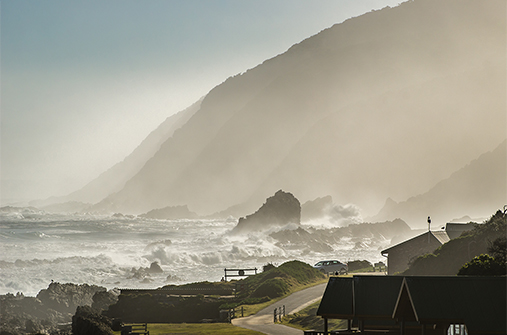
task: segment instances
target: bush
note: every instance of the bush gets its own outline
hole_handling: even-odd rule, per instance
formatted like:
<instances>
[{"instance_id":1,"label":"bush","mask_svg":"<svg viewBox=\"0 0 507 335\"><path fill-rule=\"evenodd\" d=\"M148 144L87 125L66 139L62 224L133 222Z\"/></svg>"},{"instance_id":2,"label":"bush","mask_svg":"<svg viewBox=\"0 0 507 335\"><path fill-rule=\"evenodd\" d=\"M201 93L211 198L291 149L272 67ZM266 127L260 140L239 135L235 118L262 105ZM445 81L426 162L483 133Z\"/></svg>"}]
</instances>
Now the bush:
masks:
<instances>
[{"instance_id":1,"label":"bush","mask_svg":"<svg viewBox=\"0 0 507 335\"><path fill-rule=\"evenodd\" d=\"M501 263L497 261L492 257L486 254L481 254L480 256L476 256L469 262L462 266L457 275L471 275L486 276L507 275L507 270L506 265Z\"/></svg>"},{"instance_id":2,"label":"bush","mask_svg":"<svg viewBox=\"0 0 507 335\"><path fill-rule=\"evenodd\" d=\"M272 299L278 297L282 296L289 291L289 286L285 281L280 278L273 278L265 281L252 293L252 297L263 297L267 296Z\"/></svg>"},{"instance_id":3,"label":"bush","mask_svg":"<svg viewBox=\"0 0 507 335\"><path fill-rule=\"evenodd\" d=\"M265 272L275 268L275 267L276 266L271 263L267 263L267 264L263 266L263 272Z\"/></svg>"},{"instance_id":4,"label":"bush","mask_svg":"<svg viewBox=\"0 0 507 335\"><path fill-rule=\"evenodd\" d=\"M110 326L111 322L108 318L97 313L89 306L78 306L75 314L72 318L72 335L114 335Z\"/></svg>"},{"instance_id":5,"label":"bush","mask_svg":"<svg viewBox=\"0 0 507 335\"><path fill-rule=\"evenodd\" d=\"M358 270L368 268L372 268L373 266L369 261L365 260L355 260L347 263L349 272L357 271Z\"/></svg>"},{"instance_id":6,"label":"bush","mask_svg":"<svg viewBox=\"0 0 507 335\"><path fill-rule=\"evenodd\" d=\"M490 254L494 259L500 263L504 263L504 265L507 261L507 238L506 236L502 236L494 240L488 248L488 254Z\"/></svg>"}]
</instances>

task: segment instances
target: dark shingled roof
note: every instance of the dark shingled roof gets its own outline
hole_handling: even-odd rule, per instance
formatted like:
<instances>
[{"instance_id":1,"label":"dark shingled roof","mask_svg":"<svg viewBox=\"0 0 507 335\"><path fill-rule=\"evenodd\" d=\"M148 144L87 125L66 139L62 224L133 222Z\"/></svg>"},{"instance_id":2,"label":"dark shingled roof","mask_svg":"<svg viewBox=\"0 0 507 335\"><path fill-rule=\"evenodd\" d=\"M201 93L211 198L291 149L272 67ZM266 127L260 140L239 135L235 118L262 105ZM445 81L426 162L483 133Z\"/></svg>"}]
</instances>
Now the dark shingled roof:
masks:
<instances>
[{"instance_id":1,"label":"dark shingled roof","mask_svg":"<svg viewBox=\"0 0 507 335\"><path fill-rule=\"evenodd\" d=\"M498 277L466 277L462 276L446 277L405 277L393 314L395 318L403 317L407 320L414 320L424 323L440 323L444 322L465 324L470 334L493 333L505 334L507 330L507 280L506 276Z\"/></svg>"},{"instance_id":2,"label":"dark shingled roof","mask_svg":"<svg viewBox=\"0 0 507 335\"><path fill-rule=\"evenodd\" d=\"M391 319L398 295L402 283L403 277L399 276L354 276L354 313L355 317L364 318L386 318Z\"/></svg>"},{"instance_id":3,"label":"dark shingled roof","mask_svg":"<svg viewBox=\"0 0 507 335\"><path fill-rule=\"evenodd\" d=\"M326 289L316 314L325 318L342 319L352 319L353 315L353 278L348 277L330 277Z\"/></svg>"}]
</instances>

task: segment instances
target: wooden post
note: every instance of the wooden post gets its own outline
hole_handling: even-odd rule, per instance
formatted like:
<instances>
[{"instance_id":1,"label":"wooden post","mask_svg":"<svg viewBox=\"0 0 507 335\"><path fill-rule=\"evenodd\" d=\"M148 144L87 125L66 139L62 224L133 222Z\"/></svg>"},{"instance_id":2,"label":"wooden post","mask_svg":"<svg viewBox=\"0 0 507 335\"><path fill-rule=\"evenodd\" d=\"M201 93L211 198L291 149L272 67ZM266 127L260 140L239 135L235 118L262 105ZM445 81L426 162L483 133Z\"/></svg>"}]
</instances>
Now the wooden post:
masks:
<instances>
[{"instance_id":1,"label":"wooden post","mask_svg":"<svg viewBox=\"0 0 507 335\"><path fill-rule=\"evenodd\" d=\"M324 334L327 335L328 333L328 318L324 318Z\"/></svg>"}]
</instances>

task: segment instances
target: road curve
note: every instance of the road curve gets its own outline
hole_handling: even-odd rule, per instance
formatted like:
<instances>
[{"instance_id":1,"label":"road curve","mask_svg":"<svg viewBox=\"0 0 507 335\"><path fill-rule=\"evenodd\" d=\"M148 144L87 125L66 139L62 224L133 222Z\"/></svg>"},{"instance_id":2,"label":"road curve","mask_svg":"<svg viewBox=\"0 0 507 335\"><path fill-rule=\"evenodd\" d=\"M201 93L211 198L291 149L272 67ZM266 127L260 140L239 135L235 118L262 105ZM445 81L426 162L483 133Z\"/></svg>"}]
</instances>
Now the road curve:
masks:
<instances>
[{"instance_id":1,"label":"road curve","mask_svg":"<svg viewBox=\"0 0 507 335\"><path fill-rule=\"evenodd\" d=\"M327 283L324 283L295 293L265 308L254 315L248 317L233 319L232 321L233 325L261 332L270 335L302 335L304 331L274 323L274 318L273 313L275 308L285 305L286 314L292 314L321 299L326 287Z\"/></svg>"}]
</instances>

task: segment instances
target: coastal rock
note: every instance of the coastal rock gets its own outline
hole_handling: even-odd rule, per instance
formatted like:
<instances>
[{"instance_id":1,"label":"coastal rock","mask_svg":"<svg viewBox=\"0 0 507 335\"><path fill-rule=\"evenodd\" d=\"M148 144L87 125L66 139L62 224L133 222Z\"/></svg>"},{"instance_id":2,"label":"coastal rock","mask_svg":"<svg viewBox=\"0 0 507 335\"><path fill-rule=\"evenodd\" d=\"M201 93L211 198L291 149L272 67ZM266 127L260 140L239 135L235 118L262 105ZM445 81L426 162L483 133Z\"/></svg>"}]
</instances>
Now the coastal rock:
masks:
<instances>
[{"instance_id":1,"label":"coastal rock","mask_svg":"<svg viewBox=\"0 0 507 335\"><path fill-rule=\"evenodd\" d=\"M48 289L44 289L40 291L37 297L42 303L46 307L62 313L69 313L74 314L78 306L82 306L84 305L91 306L93 302L93 296L98 292L105 292L106 288L94 285L83 284L79 285L69 283L63 284L54 282L49 285Z\"/></svg>"},{"instance_id":2,"label":"coastal rock","mask_svg":"<svg viewBox=\"0 0 507 335\"><path fill-rule=\"evenodd\" d=\"M75 314L72 318L72 334L77 335L113 335L111 327L111 320L107 317L98 313L89 306L79 306L77 309Z\"/></svg>"},{"instance_id":3,"label":"coastal rock","mask_svg":"<svg viewBox=\"0 0 507 335\"><path fill-rule=\"evenodd\" d=\"M158 263L159 262L152 262L149 269L149 273L161 273L165 272L163 270Z\"/></svg>"},{"instance_id":4,"label":"coastal rock","mask_svg":"<svg viewBox=\"0 0 507 335\"><path fill-rule=\"evenodd\" d=\"M234 233L248 232L253 231L259 231L264 230L273 226L283 226L290 223L300 224L301 220L301 206L299 200L297 199L290 193L279 190L273 196L268 198L261 208L253 214L240 218L237 225L233 230Z\"/></svg>"},{"instance_id":5,"label":"coastal rock","mask_svg":"<svg viewBox=\"0 0 507 335\"><path fill-rule=\"evenodd\" d=\"M184 219L193 219L199 217L195 212L191 212L186 205L182 206L170 206L158 209L154 209L144 214L140 215L140 217L155 219L171 220Z\"/></svg>"},{"instance_id":6,"label":"coastal rock","mask_svg":"<svg viewBox=\"0 0 507 335\"><path fill-rule=\"evenodd\" d=\"M99 311L106 310L110 307L108 306L115 304L118 300L119 294L120 296L120 292L117 288L109 291L100 291L94 294L93 299L92 297L93 302L91 306L93 309Z\"/></svg>"},{"instance_id":7,"label":"coastal rock","mask_svg":"<svg viewBox=\"0 0 507 335\"><path fill-rule=\"evenodd\" d=\"M2 333L11 334L38 333L62 333L61 324L70 323L73 315L78 306L85 305L89 306L101 299L95 294L107 294L106 288L93 285L60 284L55 282L50 284L48 288L40 291L37 297L26 297L19 293L15 296L10 294L0 296L0 328ZM111 303L105 302L101 303L107 308L110 304L115 302L110 296Z\"/></svg>"}]
</instances>

